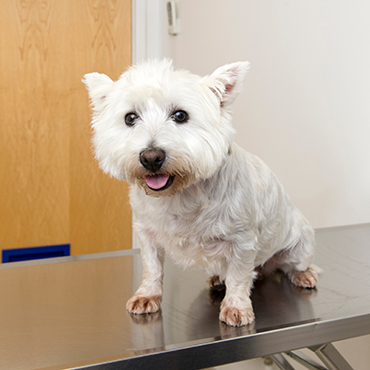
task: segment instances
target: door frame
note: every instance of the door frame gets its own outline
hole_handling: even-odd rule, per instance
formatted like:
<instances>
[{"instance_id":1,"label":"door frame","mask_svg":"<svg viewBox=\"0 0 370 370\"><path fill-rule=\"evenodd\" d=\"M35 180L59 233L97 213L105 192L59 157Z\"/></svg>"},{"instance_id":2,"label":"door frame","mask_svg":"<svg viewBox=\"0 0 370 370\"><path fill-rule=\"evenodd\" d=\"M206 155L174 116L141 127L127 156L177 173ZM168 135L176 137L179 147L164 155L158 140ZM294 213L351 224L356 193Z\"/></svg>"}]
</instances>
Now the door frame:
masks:
<instances>
[{"instance_id":1,"label":"door frame","mask_svg":"<svg viewBox=\"0 0 370 370\"><path fill-rule=\"evenodd\" d=\"M166 15L165 0L132 0L132 64L137 63L143 60L153 58L163 58L163 49L164 27L167 27L165 17Z\"/></svg>"}]
</instances>

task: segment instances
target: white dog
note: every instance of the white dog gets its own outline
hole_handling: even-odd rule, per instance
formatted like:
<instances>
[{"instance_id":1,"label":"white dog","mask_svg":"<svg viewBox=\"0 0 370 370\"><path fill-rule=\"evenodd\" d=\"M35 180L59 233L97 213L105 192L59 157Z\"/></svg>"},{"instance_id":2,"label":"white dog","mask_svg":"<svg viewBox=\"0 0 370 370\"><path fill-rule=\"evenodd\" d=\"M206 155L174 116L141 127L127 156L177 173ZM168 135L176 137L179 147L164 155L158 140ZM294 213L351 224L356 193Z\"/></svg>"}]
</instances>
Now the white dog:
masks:
<instances>
[{"instance_id":1,"label":"white dog","mask_svg":"<svg viewBox=\"0 0 370 370\"><path fill-rule=\"evenodd\" d=\"M105 75L96 73L86 74L85 80L93 106L93 140L96 156L103 171L131 185L130 198L135 220L134 227L140 239L144 272L141 286L127 304L127 310L135 315L159 311L162 295L164 254L168 253L175 262L185 267L203 267L211 278L207 281L211 289L226 284L226 293L221 305L220 320L232 326L246 325L255 319L249 294L258 268L271 272L276 269L284 271L295 285L312 289L317 281L317 273L310 267L314 251L314 231L308 222L292 203L274 174L259 158L246 152L234 143L234 130L231 123L231 104L240 91L249 66L249 62L239 62L220 67L211 76L201 77L182 70L174 70L171 60L153 60L131 67L115 82Z\"/></svg>"}]
</instances>

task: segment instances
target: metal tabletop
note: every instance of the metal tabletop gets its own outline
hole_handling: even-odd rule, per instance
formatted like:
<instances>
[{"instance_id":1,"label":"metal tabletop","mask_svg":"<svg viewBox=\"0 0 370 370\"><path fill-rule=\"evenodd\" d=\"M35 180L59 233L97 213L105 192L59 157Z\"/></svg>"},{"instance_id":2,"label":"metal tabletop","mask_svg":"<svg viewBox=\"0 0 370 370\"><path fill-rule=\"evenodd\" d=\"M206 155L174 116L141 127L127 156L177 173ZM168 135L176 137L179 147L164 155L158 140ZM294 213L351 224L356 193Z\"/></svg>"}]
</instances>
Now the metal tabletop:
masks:
<instances>
[{"instance_id":1,"label":"metal tabletop","mask_svg":"<svg viewBox=\"0 0 370 370\"><path fill-rule=\"evenodd\" d=\"M251 296L256 316L256 323L240 328L229 327L218 321L219 309L222 293L209 292L206 288L204 272L194 270L184 271L167 260L165 265L164 296L161 313L140 316L129 315L125 308L126 302L140 284L141 276L141 260L138 250L6 264L0 266L0 369L73 369L77 368L106 369L199 369L354 337L370 333L370 224L317 230L317 263L324 271L315 290L300 289L292 285L285 276L277 275L256 282Z\"/></svg>"}]
</instances>

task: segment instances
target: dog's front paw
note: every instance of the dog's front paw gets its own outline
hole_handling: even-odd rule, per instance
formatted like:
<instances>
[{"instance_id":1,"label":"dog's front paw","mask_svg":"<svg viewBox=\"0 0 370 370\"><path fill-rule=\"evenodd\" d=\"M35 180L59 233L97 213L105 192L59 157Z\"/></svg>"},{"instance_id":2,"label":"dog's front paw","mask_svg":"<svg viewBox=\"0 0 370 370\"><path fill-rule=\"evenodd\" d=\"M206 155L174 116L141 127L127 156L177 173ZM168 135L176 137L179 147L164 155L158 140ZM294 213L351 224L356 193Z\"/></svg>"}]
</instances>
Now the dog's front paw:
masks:
<instances>
[{"instance_id":1,"label":"dog's front paw","mask_svg":"<svg viewBox=\"0 0 370 370\"><path fill-rule=\"evenodd\" d=\"M129 312L135 314L140 314L153 313L159 311L161 302L162 301L162 297L161 295L149 296L135 295L127 302L126 307Z\"/></svg>"},{"instance_id":2,"label":"dog's front paw","mask_svg":"<svg viewBox=\"0 0 370 370\"><path fill-rule=\"evenodd\" d=\"M240 327L241 326L249 324L253 322L255 317L254 314L253 309L251 306L241 309L227 306L222 304L219 319L227 324L227 325Z\"/></svg>"}]
</instances>

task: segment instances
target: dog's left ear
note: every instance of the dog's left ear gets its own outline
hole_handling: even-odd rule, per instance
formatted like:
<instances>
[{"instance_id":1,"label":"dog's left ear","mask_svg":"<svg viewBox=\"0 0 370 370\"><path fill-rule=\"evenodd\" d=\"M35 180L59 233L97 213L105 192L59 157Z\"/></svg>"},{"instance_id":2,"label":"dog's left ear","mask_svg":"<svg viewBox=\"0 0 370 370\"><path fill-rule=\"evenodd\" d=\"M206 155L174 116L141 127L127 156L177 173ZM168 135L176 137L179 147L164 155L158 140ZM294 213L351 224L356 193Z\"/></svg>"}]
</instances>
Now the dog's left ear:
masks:
<instances>
[{"instance_id":1,"label":"dog's left ear","mask_svg":"<svg viewBox=\"0 0 370 370\"><path fill-rule=\"evenodd\" d=\"M204 81L209 88L214 92L219 99L221 107L225 107L231 104L242 90L245 77L248 71L250 66L250 62L235 62L237 63L228 64L218 68L213 73L213 74L204 78Z\"/></svg>"},{"instance_id":2,"label":"dog's left ear","mask_svg":"<svg viewBox=\"0 0 370 370\"><path fill-rule=\"evenodd\" d=\"M95 112L99 112L103 110L105 106L105 99L108 93L113 87L114 83L107 75L95 72L93 73L89 73L84 75L82 82L84 82L88 90L89 95Z\"/></svg>"}]
</instances>

